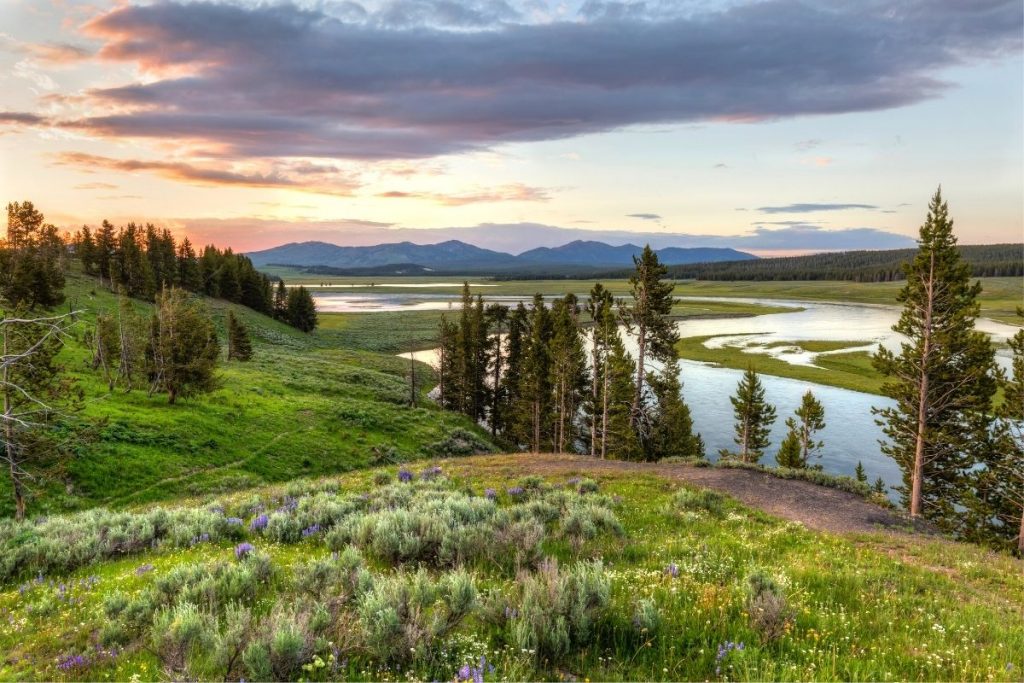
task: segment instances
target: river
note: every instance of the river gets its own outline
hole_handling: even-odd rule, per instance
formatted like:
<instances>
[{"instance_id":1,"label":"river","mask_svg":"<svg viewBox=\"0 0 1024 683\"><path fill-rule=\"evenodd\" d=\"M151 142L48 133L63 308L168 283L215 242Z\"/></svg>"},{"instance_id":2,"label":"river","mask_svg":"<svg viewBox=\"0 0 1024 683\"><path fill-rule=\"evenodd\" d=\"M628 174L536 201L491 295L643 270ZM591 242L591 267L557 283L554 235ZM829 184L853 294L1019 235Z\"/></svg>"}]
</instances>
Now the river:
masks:
<instances>
[{"instance_id":1,"label":"river","mask_svg":"<svg viewBox=\"0 0 1024 683\"><path fill-rule=\"evenodd\" d=\"M753 354L768 353L795 364L813 364L816 354L785 346L786 341L817 340L864 342L859 348L873 348L880 343L896 349L901 338L890 329L899 317L899 309L891 306L764 299L676 297L686 301L718 300L794 308L792 312L737 318L683 320L678 325L684 337L716 335L706 342L710 345L736 345ZM826 411L826 426L819 436L826 444L819 462L827 473L853 475L858 462L862 463L871 481L880 476L890 487L901 482L899 466L880 451L879 443L884 437L871 409L892 405L885 397L765 374L762 378L767 400L776 406L778 416L771 433L771 444L763 464L774 465L774 454L786 433L785 418L793 414L806 390L812 390ZM721 448L734 448L731 398L742 372L693 361L680 361L684 397L691 410L696 429L703 435L709 457L714 459ZM456 297L408 294L343 295L352 305L357 297L373 298L357 310L442 310L457 305ZM1003 342L1019 328L982 318L976 327ZM418 360L436 365L437 355L433 349L412 354ZM1005 366L1009 359L1006 349L1000 349L998 361ZM526 297L500 297L504 303L516 303Z\"/></svg>"}]
</instances>

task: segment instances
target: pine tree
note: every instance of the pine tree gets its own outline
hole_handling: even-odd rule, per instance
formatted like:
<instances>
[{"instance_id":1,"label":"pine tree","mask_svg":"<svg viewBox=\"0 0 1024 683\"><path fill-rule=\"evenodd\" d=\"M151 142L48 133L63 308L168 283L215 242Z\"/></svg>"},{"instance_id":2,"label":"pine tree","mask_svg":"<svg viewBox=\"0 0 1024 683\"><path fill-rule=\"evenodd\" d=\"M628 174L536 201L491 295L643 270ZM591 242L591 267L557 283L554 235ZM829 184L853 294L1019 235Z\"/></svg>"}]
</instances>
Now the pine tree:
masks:
<instances>
[{"instance_id":1,"label":"pine tree","mask_svg":"<svg viewBox=\"0 0 1024 683\"><path fill-rule=\"evenodd\" d=\"M855 477L857 481L862 483L866 483L868 479L866 472L861 461L858 461L857 465L855 469Z\"/></svg>"},{"instance_id":2,"label":"pine tree","mask_svg":"<svg viewBox=\"0 0 1024 683\"><path fill-rule=\"evenodd\" d=\"M968 501L969 523L964 536L970 540L985 542L1000 547L1012 547L1019 555L1024 555L1024 329L1020 329L1008 342L1013 355L1009 374L1000 372L1000 385L1003 391L1003 401L997 411L997 419L983 457L970 473L970 488L974 494ZM1024 323L1024 308L1017 308L1017 313Z\"/></svg>"},{"instance_id":3,"label":"pine tree","mask_svg":"<svg viewBox=\"0 0 1024 683\"><path fill-rule=\"evenodd\" d=\"M199 270L198 258L190 241L186 236L178 247L176 260L177 270L176 285L188 291L197 292L201 290L202 283Z\"/></svg>"},{"instance_id":4,"label":"pine tree","mask_svg":"<svg viewBox=\"0 0 1024 683\"><path fill-rule=\"evenodd\" d=\"M439 402L442 408L453 410L457 409L457 399L458 391L456 385L456 376L457 372L456 359L457 354L456 343L458 333L456 325L448 320L446 316L442 315L439 327Z\"/></svg>"},{"instance_id":5,"label":"pine tree","mask_svg":"<svg viewBox=\"0 0 1024 683\"><path fill-rule=\"evenodd\" d=\"M233 311L229 310L227 322L228 331L228 345L227 356L228 360L237 360L243 362L251 360L253 354L251 340L248 330L242 321L235 315Z\"/></svg>"},{"instance_id":6,"label":"pine tree","mask_svg":"<svg viewBox=\"0 0 1024 683\"><path fill-rule=\"evenodd\" d=\"M62 342L74 320L73 313L57 317L33 318L26 316L27 309L23 308L10 315L0 308L0 429L0 459L14 498L16 520L25 519L30 480L44 478L47 472L55 470L56 461L66 455L66 449L54 437L54 428L61 413L70 410L81 400L81 393L57 361Z\"/></svg>"},{"instance_id":7,"label":"pine tree","mask_svg":"<svg viewBox=\"0 0 1024 683\"><path fill-rule=\"evenodd\" d=\"M669 457L690 457L699 458L704 456L704 444L702 438L693 432L693 423L689 408L683 400L679 363L674 360L667 363L659 373L649 373L648 382L656 398L657 408L652 416L651 430L645 450L649 460L658 460Z\"/></svg>"},{"instance_id":8,"label":"pine tree","mask_svg":"<svg viewBox=\"0 0 1024 683\"><path fill-rule=\"evenodd\" d=\"M114 226L105 219L96 233L96 265L101 284L105 282L112 286L112 279L113 261L116 248L116 236Z\"/></svg>"},{"instance_id":9,"label":"pine tree","mask_svg":"<svg viewBox=\"0 0 1024 683\"><path fill-rule=\"evenodd\" d=\"M528 329L524 346L518 394L521 406L516 410L520 420L524 423L522 431L526 437L526 442L531 452L540 452L550 443L551 407L552 392L551 381L551 363L550 344L552 333L551 317L541 294L536 294L529 315Z\"/></svg>"},{"instance_id":10,"label":"pine tree","mask_svg":"<svg viewBox=\"0 0 1024 683\"><path fill-rule=\"evenodd\" d=\"M590 444L590 456L595 457L603 450L598 446L603 446L603 413L604 379L607 373L607 360L609 352L609 334L618 334L613 312L614 302L612 294L600 283L596 283L591 290L586 307L590 317L591 325L588 335L590 346L590 390L584 405ZM610 319L610 329L605 323Z\"/></svg>"},{"instance_id":11,"label":"pine tree","mask_svg":"<svg viewBox=\"0 0 1024 683\"><path fill-rule=\"evenodd\" d=\"M153 272L142 245L142 232L136 224L130 223L117 235L116 248L111 265L111 277L115 289L128 297L150 299L156 290Z\"/></svg>"},{"instance_id":12,"label":"pine tree","mask_svg":"<svg viewBox=\"0 0 1024 683\"><path fill-rule=\"evenodd\" d=\"M734 440L739 448L738 456L742 462L757 463L763 455L764 450L770 444L769 435L776 416L776 408L766 402L764 389L759 377L751 365L743 376L737 387L736 395L730 398L736 419ZM733 453L723 450L721 457L733 457Z\"/></svg>"},{"instance_id":13,"label":"pine tree","mask_svg":"<svg viewBox=\"0 0 1024 683\"><path fill-rule=\"evenodd\" d=\"M886 495L886 486L884 480L880 477L878 477L872 487L873 492L880 495Z\"/></svg>"},{"instance_id":14,"label":"pine tree","mask_svg":"<svg viewBox=\"0 0 1024 683\"><path fill-rule=\"evenodd\" d=\"M292 326L301 331L309 333L315 330L318 324L315 302L312 296L304 286L300 286L289 291L287 301L287 322Z\"/></svg>"},{"instance_id":15,"label":"pine tree","mask_svg":"<svg viewBox=\"0 0 1024 683\"><path fill-rule=\"evenodd\" d=\"M636 363L617 334L609 335L609 349L604 377L602 379L603 388L602 403L602 433L601 458L611 458L625 460L639 460L643 458L643 449L633 424L632 402L635 394Z\"/></svg>"},{"instance_id":16,"label":"pine tree","mask_svg":"<svg viewBox=\"0 0 1024 683\"><path fill-rule=\"evenodd\" d=\"M917 256L903 268L907 281L897 299L905 306L899 322L892 328L907 339L897 355L881 346L873 359L875 367L888 378L881 391L896 402L896 406L875 411L888 439L881 449L898 462L904 474L901 492L912 518L925 516L948 530L959 524L956 509L969 492L965 482L978 458L978 450L988 439L991 401L996 388L993 366L995 356L988 337L974 329L981 283L970 284L970 267L960 259L947 206L938 190L930 203L927 218L920 230Z\"/></svg>"},{"instance_id":17,"label":"pine tree","mask_svg":"<svg viewBox=\"0 0 1024 683\"><path fill-rule=\"evenodd\" d=\"M23 307L28 310L38 307L47 308L55 306L64 300L63 290L64 286L65 245L54 226L46 223L43 214L38 211L31 202L14 203L7 205L8 218L7 239L0 244L0 296L15 307Z\"/></svg>"},{"instance_id":18,"label":"pine tree","mask_svg":"<svg viewBox=\"0 0 1024 683\"><path fill-rule=\"evenodd\" d=\"M517 447L523 447L529 440L517 411L522 406L521 391L523 384L523 368L528 321L528 315L526 307L521 301L509 315L506 368L501 395L502 405L501 412L502 418L503 437Z\"/></svg>"},{"instance_id":19,"label":"pine tree","mask_svg":"<svg viewBox=\"0 0 1024 683\"><path fill-rule=\"evenodd\" d=\"M509 319L509 307L498 304L490 304L486 310L488 325L493 331L490 342L488 355L491 363L490 372L490 402L488 420L493 437L504 429L504 421L505 417L504 408L507 389L503 373L506 369L505 347L506 341L505 337L507 324Z\"/></svg>"},{"instance_id":20,"label":"pine tree","mask_svg":"<svg viewBox=\"0 0 1024 683\"><path fill-rule=\"evenodd\" d=\"M146 354L150 393L163 392L168 395L168 403L174 404L178 398L185 398L214 390L218 385L215 369L219 353L219 344L212 320L204 305L180 289L170 288L162 291L157 297Z\"/></svg>"},{"instance_id":21,"label":"pine tree","mask_svg":"<svg viewBox=\"0 0 1024 683\"><path fill-rule=\"evenodd\" d=\"M637 366L633 400L631 408L631 424L636 428L641 418L644 407L647 364L649 360L668 362L678 357L675 347L679 340L677 328L668 318L671 312L673 301L671 294L674 284L663 280L667 275L667 268L659 262L656 252L646 245L641 255L633 257L635 272L630 278L632 302L622 308L622 318L628 332L637 338Z\"/></svg>"},{"instance_id":22,"label":"pine tree","mask_svg":"<svg viewBox=\"0 0 1024 683\"><path fill-rule=\"evenodd\" d=\"M578 320L579 308L575 294L569 294L554 304L551 315L552 331L550 345L552 396L553 411L552 442L556 453L574 450L577 437L577 415L587 387L586 359L582 341L580 337Z\"/></svg>"},{"instance_id":23,"label":"pine tree","mask_svg":"<svg viewBox=\"0 0 1024 683\"><path fill-rule=\"evenodd\" d=\"M75 253L82 265L83 271L87 276L95 275L97 271L97 248L91 232L88 226L83 225L75 239Z\"/></svg>"},{"instance_id":24,"label":"pine tree","mask_svg":"<svg viewBox=\"0 0 1024 683\"><path fill-rule=\"evenodd\" d=\"M825 444L821 441L816 441L814 437L815 433L825 428L824 409L810 390L804 394L800 407L795 410L795 420L792 416L785 421L788 431L777 457L777 462L780 466L801 469L809 467L811 458L821 456L817 453Z\"/></svg>"},{"instance_id":25,"label":"pine tree","mask_svg":"<svg viewBox=\"0 0 1024 683\"><path fill-rule=\"evenodd\" d=\"M288 293L284 280L278 280L274 293L273 304L273 317L278 320L287 321L287 311Z\"/></svg>"}]
</instances>

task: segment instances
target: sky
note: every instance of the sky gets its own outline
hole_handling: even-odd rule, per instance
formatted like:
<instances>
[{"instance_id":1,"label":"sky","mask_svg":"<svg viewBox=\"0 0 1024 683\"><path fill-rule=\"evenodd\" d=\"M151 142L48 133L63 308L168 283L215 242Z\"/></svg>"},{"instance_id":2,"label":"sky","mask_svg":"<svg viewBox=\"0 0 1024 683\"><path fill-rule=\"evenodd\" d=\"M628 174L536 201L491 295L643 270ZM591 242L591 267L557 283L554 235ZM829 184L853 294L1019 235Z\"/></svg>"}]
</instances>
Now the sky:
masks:
<instances>
[{"instance_id":1,"label":"sky","mask_svg":"<svg viewBox=\"0 0 1024 683\"><path fill-rule=\"evenodd\" d=\"M962 244L1024 240L1024 2L996 0L688 0L633 2L594 0L312 0L299 2L79 0L0 0L0 200L31 200L58 226L149 221L201 242L251 251L298 240L367 245L404 239L425 243L455 238L511 252L583 239L685 246L729 246L761 254L910 246L936 187L942 186Z\"/></svg>"}]
</instances>

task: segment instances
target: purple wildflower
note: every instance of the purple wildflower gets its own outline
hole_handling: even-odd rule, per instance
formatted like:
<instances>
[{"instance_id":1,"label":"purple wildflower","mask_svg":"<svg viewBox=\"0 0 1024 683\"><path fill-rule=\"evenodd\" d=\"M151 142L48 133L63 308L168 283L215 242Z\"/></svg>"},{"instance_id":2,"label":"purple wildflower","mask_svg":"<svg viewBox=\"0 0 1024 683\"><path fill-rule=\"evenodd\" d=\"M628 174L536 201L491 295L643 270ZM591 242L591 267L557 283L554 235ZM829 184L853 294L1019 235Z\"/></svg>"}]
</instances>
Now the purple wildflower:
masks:
<instances>
[{"instance_id":1,"label":"purple wildflower","mask_svg":"<svg viewBox=\"0 0 1024 683\"><path fill-rule=\"evenodd\" d=\"M731 641L727 641L724 643L719 645L715 661L715 669L716 675L721 675L721 665L724 659L733 651L743 651L745 646L742 642L736 643Z\"/></svg>"},{"instance_id":2,"label":"purple wildflower","mask_svg":"<svg viewBox=\"0 0 1024 683\"><path fill-rule=\"evenodd\" d=\"M474 667L469 664L465 664L457 671L457 681L477 683L483 683L485 670L493 672L494 666L489 666L485 657L481 655L478 665Z\"/></svg>"},{"instance_id":3,"label":"purple wildflower","mask_svg":"<svg viewBox=\"0 0 1024 683\"><path fill-rule=\"evenodd\" d=\"M413 479L413 475L411 471L403 468L399 470L398 474L398 478L400 482L409 482Z\"/></svg>"},{"instance_id":4,"label":"purple wildflower","mask_svg":"<svg viewBox=\"0 0 1024 683\"><path fill-rule=\"evenodd\" d=\"M262 530L266 528L269 520L267 514L261 514L253 519L250 525L250 529L255 531Z\"/></svg>"},{"instance_id":5,"label":"purple wildflower","mask_svg":"<svg viewBox=\"0 0 1024 683\"><path fill-rule=\"evenodd\" d=\"M243 525L243 520L237 517L227 517L225 521L230 526L239 526Z\"/></svg>"},{"instance_id":6,"label":"purple wildflower","mask_svg":"<svg viewBox=\"0 0 1024 683\"><path fill-rule=\"evenodd\" d=\"M141 576L153 570L154 566L149 563L140 566L135 569L135 576Z\"/></svg>"},{"instance_id":7,"label":"purple wildflower","mask_svg":"<svg viewBox=\"0 0 1024 683\"><path fill-rule=\"evenodd\" d=\"M426 480L431 480L435 478L440 475L442 471L441 467L437 466L433 466L423 470L420 474L421 479Z\"/></svg>"},{"instance_id":8,"label":"purple wildflower","mask_svg":"<svg viewBox=\"0 0 1024 683\"><path fill-rule=\"evenodd\" d=\"M313 536L317 534L322 530L319 524L313 524L302 531L301 534L303 538L307 538Z\"/></svg>"},{"instance_id":9,"label":"purple wildflower","mask_svg":"<svg viewBox=\"0 0 1024 683\"><path fill-rule=\"evenodd\" d=\"M484 494L487 499L494 500L497 495L496 490L492 488L486 488Z\"/></svg>"},{"instance_id":10,"label":"purple wildflower","mask_svg":"<svg viewBox=\"0 0 1024 683\"><path fill-rule=\"evenodd\" d=\"M244 542L237 545L235 549L235 554L237 559L241 560L245 558L255 550L254 546L248 542Z\"/></svg>"},{"instance_id":11,"label":"purple wildflower","mask_svg":"<svg viewBox=\"0 0 1024 683\"><path fill-rule=\"evenodd\" d=\"M83 655L79 654L75 654L71 655L65 655L59 658L57 665L57 668L63 671L68 671L87 666L88 662L87 658Z\"/></svg>"},{"instance_id":12,"label":"purple wildflower","mask_svg":"<svg viewBox=\"0 0 1024 683\"><path fill-rule=\"evenodd\" d=\"M524 488L520 486L515 486L507 489L508 494L512 496L521 496L524 492Z\"/></svg>"},{"instance_id":13,"label":"purple wildflower","mask_svg":"<svg viewBox=\"0 0 1024 683\"><path fill-rule=\"evenodd\" d=\"M666 567L664 571L665 574L672 578L677 578L680 571L678 565L674 563L669 563Z\"/></svg>"}]
</instances>

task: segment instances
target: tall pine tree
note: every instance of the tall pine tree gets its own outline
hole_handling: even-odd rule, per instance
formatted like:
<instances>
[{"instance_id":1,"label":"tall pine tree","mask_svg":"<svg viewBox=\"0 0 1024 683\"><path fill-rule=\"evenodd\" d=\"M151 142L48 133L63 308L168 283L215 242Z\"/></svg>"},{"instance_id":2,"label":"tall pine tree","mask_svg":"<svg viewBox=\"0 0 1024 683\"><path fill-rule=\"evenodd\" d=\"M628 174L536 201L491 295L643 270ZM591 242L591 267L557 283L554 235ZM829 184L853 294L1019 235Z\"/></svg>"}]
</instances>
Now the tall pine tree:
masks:
<instances>
[{"instance_id":1,"label":"tall pine tree","mask_svg":"<svg viewBox=\"0 0 1024 683\"><path fill-rule=\"evenodd\" d=\"M803 396L801 404L795 411L795 417L789 417L786 421L788 431L776 458L778 466L801 469L809 467L811 458L820 456L818 452L824 446L823 442L815 439L815 434L825 428L824 408L809 389Z\"/></svg>"},{"instance_id":2,"label":"tall pine tree","mask_svg":"<svg viewBox=\"0 0 1024 683\"><path fill-rule=\"evenodd\" d=\"M735 422L735 442L739 448L738 454L723 449L719 454L724 458L738 456L741 462L750 463L758 463L770 442L769 438L771 427L776 417L776 409L766 401L764 388L754 368L750 365L738 384L736 393L730 400L734 408Z\"/></svg>"},{"instance_id":3,"label":"tall pine tree","mask_svg":"<svg viewBox=\"0 0 1024 683\"><path fill-rule=\"evenodd\" d=\"M988 439L991 400L996 389L993 348L987 336L973 329L979 310L980 283L970 284L970 266L961 260L953 230L953 224L940 190L935 193L919 235L917 256L903 268L907 280L897 299L905 307L894 330L907 338L897 354L881 346L873 359L875 367L888 378L881 391L896 402L896 406L875 411L888 441L882 444L882 451L894 458L903 471L902 498L912 517L925 517L950 530L958 524L957 508L967 493L966 481Z\"/></svg>"}]
</instances>

